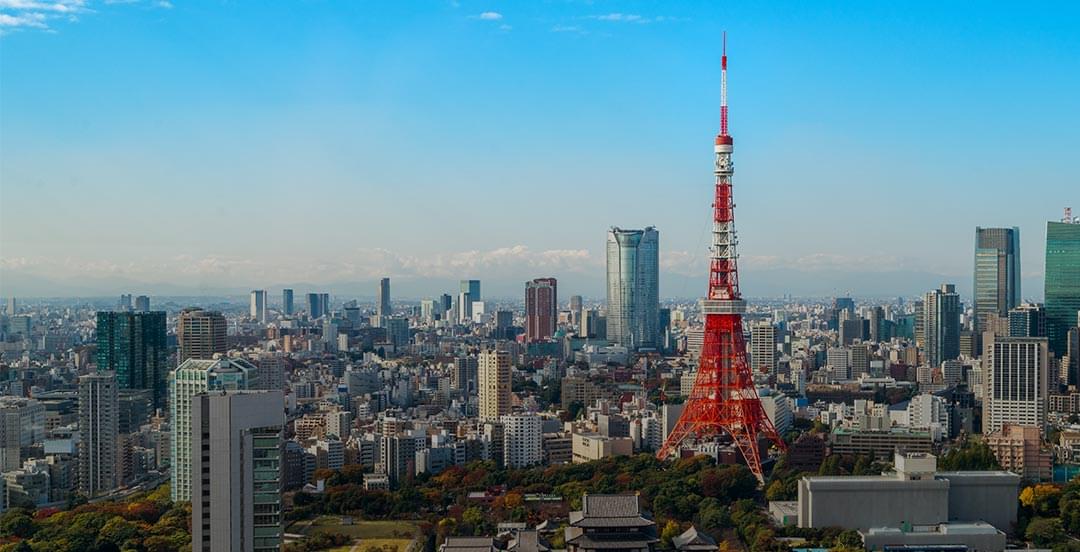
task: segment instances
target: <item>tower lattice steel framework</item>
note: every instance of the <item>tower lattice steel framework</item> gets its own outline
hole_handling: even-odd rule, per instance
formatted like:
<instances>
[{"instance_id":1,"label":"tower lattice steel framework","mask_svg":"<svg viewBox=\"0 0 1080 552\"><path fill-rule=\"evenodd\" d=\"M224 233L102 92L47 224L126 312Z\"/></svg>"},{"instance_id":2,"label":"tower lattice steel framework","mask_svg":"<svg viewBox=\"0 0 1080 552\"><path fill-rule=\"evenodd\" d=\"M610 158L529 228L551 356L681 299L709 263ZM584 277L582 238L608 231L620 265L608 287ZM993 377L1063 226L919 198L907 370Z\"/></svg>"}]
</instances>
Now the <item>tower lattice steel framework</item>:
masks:
<instances>
[{"instance_id":1,"label":"tower lattice steel framework","mask_svg":"<svg viewBox=\"0 0 1080 552\"><path fill-rule=\"evenodd\" d=\"M726 35L722 59L720 132L715 141L715 182L714 219L708 297L701 303L705 319L704 339L698 370L692 391L681 415L657 456L663 460L678 451L684 440L694 437L699 439L724 435L729 436L742 454L748 467L760 481L764 481L759 440L763 437L770 440L782 450L786 447L763 409L752 379L752 371L747 361L742 322L745 304L739 291L732 191L732 163L733 141L728 132Z\"/></svg>"}]
</instances>

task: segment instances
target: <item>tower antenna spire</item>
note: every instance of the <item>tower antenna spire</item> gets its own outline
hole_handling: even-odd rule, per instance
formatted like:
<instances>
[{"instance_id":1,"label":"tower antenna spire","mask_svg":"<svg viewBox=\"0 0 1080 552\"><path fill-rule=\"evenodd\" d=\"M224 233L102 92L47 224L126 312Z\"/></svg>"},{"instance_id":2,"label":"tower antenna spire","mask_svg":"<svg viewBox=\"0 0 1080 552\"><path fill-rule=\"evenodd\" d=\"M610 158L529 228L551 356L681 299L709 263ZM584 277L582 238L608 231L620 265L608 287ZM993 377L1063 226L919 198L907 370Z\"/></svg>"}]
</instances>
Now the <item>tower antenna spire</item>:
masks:
<instances>
[{"instance_id":1,"label":"tower antenna spire","mask_svg":"<svg viewBox=\"0 0 1080 552\"><path fill-rule=\"evenodd\" d=\"M727 92L727 66L726 43L726 31L723 32L722 61L721 88L721 121L720 136L728 136L728 115Z\"/></svg>"}]
</instances>

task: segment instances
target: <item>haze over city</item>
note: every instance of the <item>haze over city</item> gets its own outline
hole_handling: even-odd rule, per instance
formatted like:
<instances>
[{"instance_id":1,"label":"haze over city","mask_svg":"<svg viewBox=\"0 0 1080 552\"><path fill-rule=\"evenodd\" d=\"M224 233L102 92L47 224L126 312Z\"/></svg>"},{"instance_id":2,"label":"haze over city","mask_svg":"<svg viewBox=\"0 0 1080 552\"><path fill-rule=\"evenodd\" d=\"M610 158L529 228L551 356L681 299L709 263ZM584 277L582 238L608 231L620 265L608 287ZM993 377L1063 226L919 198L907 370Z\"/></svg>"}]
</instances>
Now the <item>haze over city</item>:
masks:
<instances>
[{"instance_id":1,"label":"haze over city","mask_svg":"<svg viewBox=\"0 0 1080 552\"><path fill-rule=\"evenodd\" d=\"M740 4L564 2L280 3L1 2L0 100L0 293L29 296L110 295L124 291L183 295L244 293L253 287L316 286L339 294L371 295L378 277L391 276L401 297L428 297L461 278L481 277L492 296L518 296L524 279L550 274L584 296L603 296L604 237L610 225L660 230L661 296L698 297L707 267L710 137L716 133L721 30L733 37L730 98L739 150L738 214L746 295L908 295L954 280L963 294L970 290L974 226L1020 226L1024 298L1042 298L1044 224L1080 201L1073 163L1080 125L1080 9L1071 4L1011 5L872 4L832 6L794 2Z\"/></svg>"}]
</instances>

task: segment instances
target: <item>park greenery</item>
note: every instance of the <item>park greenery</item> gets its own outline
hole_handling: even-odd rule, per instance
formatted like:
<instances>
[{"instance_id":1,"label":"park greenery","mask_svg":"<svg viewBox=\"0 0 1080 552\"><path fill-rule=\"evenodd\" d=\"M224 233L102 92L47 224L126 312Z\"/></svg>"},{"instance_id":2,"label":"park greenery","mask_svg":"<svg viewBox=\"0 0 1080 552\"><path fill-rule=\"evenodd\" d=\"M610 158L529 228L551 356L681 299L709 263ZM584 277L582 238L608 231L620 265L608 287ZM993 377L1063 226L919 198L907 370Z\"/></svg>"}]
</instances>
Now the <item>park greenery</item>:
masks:
<instances>
[{"instance_id":1,"label":"park greenery","mask_svg":"<svg viewBox=\"0 0 1080 552\"><path fill-rule=\"evenodd\" d=\"M137 494L120 501L106 501L76 505L64 511L49 507L35 511L19 508L10 509L0 516L0 552L112 552L117 551L176 552L190 549L190 507L186 504L175 504L169 499L170 489L166 484L151 492Z\"/></svg>"},{"instance_id":2,"label":"park greenery","mask_svg":"<svg viewBox=\"0 0 1080 552\"><path fill-rule=\"evenodd\" d=\"M773 467L762 492L752 474L742 465L718 465L710 458L702 456L663 463L648 453L586 463L504 470L489 461L451 467L436 475L423 474L400 483L395 490L366 490L363 485L364 469L358 465L315 472L326 484L324 493L295 492L285 519L287 524L340 516L376 524L391 520L407 520L409 526L391 537L412 540L415 536L430 551L448 536L492 535L500 521L517 521L534 525L546 520L565 520L569 511L579 509L585 493L637 493L642 507L656 522L661 549L670 547L671 539L692 525L715 536L724 551L737 549L751 552L786 551L795 538L804 546L843 550L858 549L858 533L834 528L819 529L777 528L764 510L766 500L795 500L799 478L808 475L868 475L888 469L890 464L869 456L828 456L815 473L793 470L782 457ZM170 502L168 485L153 491L136 494L122 500L75 504L64 510L12 508L0 516L0 552L177 552L190 549L190 506ZM1043 483L1023 487L1015 535L1035 546L1061 552L1080 552L1080 484L1079 480L1063 485ZM996 459L983 444L972 440L940 457L943 470L997 469ZM328 528L323 532L309 534L285 547L290 552L312 552L346 545L354 535ZM555 549L563 546L561 529L554 532L551 544Z\"/></svg>"}]
</instances>

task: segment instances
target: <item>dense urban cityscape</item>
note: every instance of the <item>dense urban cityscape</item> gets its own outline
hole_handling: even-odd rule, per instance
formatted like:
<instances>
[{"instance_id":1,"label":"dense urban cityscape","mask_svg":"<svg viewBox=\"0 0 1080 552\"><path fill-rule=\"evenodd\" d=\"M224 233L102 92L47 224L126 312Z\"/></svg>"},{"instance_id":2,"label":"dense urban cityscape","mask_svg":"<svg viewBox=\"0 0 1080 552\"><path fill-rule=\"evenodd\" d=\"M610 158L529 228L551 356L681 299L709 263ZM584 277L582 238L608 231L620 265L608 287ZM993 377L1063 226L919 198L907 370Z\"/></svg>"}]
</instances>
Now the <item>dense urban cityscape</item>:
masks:
<instances>
[{"instance_id":1,"label":"dense urban cityscape","mask_svg":"<svg viewBox=\"0 0 1080 552\"><path fill-rule=\"evenodd\" d=\"M419 296L395 291L399 275L387 272L360 295L323 286L285 287L252 273L249 295L176 296L137 286L116 297L26 296L0 282L0 552L318 552L802 552L873 550L893 552L1001 552L1010 548L1080 552L1080 282L1080 219L1067 207L1022 232L1042 236L1043 294L1022 287L1020 226L976 226L967 235L971 248L949 254L971 260L969 275L911 295L879 295L744 297L740 283L734 131L729 132L727 36L719 52L719 129L712 140L712 182L706 169L685 211L709 204L708 269L700 274L700 290L685 298L661 294L663 225L628 228L610 219L607 234L581 238L604 243L603 297L566 285L557 272L538 270L509 297L486 290L487 273L463 268L453 289L431 289ZM470 20L501 21L501 13L484 12Z\"/></svg>"}]
</instances>

